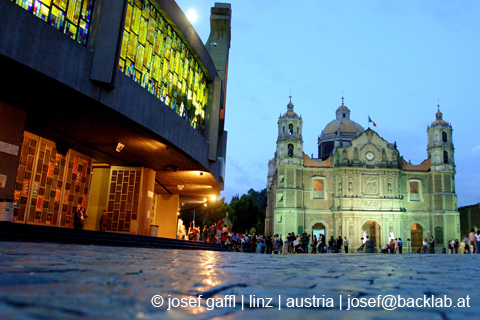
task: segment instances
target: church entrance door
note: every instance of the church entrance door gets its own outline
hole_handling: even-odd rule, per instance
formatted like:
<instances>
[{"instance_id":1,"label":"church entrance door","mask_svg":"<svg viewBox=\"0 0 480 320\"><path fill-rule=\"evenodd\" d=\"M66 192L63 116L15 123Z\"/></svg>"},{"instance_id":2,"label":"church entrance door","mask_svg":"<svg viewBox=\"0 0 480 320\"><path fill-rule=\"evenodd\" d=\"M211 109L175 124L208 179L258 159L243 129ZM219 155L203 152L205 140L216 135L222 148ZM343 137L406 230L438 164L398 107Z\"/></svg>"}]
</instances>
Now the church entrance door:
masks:
<instances>
[{"instance_id":1,"label":"church entrance door","mask_svg":"<svg viewBox=\"0 0 480 320\"><path fill-rule=\"evenodd\" d=\"M371 241L374 241L375 245L375 247L380 249L381 247L381 228L379 224L376 221L372 220L367 220L362 227L362 229L367 235Z\"/></svg>"},{"instance_id":2,"label":"church entrance door","mask_svg":"<svg viewBox=\"0 0 480 320\"><path fill-rule=\"evenodd\" d=\"M423 231L421 225L417 224L413 224L411 228L411 241L412 251L416 249L413 248L417 248L422 247L423 243L422 238L423 240Z\"/></svg>"},{"instance_id":3,"label":"church entrance door","mask_svg":"<svg viewBox=\"0 0 480 320\"><path fill-rule=\"evenodd\" d=\"M318 236L317 237L318 240L320 234L326 235L325 234L325 226L321 223L316 223L312 228L312 240L314 235Z\"/></svg>"}]
</instances>

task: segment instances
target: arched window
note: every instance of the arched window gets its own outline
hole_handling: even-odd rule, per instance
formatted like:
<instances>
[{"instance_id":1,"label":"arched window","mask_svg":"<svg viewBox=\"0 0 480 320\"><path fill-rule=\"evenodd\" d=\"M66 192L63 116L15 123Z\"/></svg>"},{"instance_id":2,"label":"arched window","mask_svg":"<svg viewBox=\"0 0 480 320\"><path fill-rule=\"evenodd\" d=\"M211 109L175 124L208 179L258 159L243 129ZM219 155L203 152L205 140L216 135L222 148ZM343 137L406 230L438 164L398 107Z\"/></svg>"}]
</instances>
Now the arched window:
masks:
<instances>
[{"instance_id":1,"label":"arched window","mask_svg":"<svg viewBox=\"0 0 480 320\"><path fill-rule=\"evenodd\" d=\"M444 163L447 164L448 164L448 152L446 151L443 152Z\"/></svg>"},{"instance_id":2,"label":"arched window","mask_svg":"<svg viewBox=\"0 0 480 320\"><path fill-rule=\"evenodd\" d=\"M285 127L284 125L282 129L283 133L285 133Z\"/></svg>"},{"instance_id":3,"label":"arched window","mask_svg":"<svg viewBox=\"0 0 480 320\"><path fill-rule=\"evenodd\" d=\"M299 127L297 127L297 134L299 134Z\"/></svg>"},{"instance_id":4,"label":"arched window","mask_svg":"<svg viewBox=\"0 0 480 320\"><path fill-rule=\"evenodd\" d=\"M294 149L293 151L294 148L292 144L289 144L288 147L288 155L289 157L293 157L293 153Z\"/></svg>"},{"instance_id":5,"label":"arched window","mask_svg":"<svg viewBox=\"0 0 480 320\"><path fill-rule=\"evenodd\" d=\"M447 136L446 132L442 132L442 138L443 142L447 142Z\"/></svg>"},{"instance_id":6,"label":"arched window","mask_svg":"<svg viewBox=\"0 0 480 320\"><path fill-rule=\"evenodd\" d=\"M293 124L289 124L289 134L293 134Z\"/></svg>"}]
</instances>

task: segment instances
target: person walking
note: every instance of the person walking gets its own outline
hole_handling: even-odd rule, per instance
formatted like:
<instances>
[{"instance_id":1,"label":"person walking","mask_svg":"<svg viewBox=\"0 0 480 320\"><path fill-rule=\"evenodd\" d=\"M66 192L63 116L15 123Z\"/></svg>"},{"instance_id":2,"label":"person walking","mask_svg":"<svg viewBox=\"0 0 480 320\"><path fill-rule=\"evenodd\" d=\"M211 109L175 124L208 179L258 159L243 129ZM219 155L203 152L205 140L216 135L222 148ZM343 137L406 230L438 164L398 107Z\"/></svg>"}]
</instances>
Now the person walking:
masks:
<instances>
[{"instance_id":1,"label":"person walking","mask_svg":"<svg viewBox=\"0 0 480 320\"><path fill-rule=\"evenodd\" d=\"M423 241L422 252L422 254L426 254L427 252L427 247L428 243L427 241L427 237L425 237Z\"/></svg>"},{"instance_id":2,"label":"person walking","mask_svg":"<svg viewBox=\"0 0 480 320\"><path fill-rule=\"evenodd\" d=\"M345 253L348 253L348 245L349 245L348 241L346 237L344 237L343 246L344 244L344 249Z\"/></svg>"}]
</instances>

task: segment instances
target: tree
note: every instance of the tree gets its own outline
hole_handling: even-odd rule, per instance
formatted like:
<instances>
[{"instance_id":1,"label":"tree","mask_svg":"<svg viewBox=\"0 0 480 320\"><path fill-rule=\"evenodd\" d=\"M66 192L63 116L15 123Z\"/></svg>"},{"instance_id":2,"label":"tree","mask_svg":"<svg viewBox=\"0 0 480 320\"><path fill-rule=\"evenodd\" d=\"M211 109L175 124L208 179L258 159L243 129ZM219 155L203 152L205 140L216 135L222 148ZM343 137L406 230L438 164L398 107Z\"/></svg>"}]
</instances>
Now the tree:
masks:
<instances>
[{"instance_id":1,"label":"tree","mask_svg":"<svg viewBox=\"0 0 480 320\"><path fill-rule=\"evenodd\" d=\"M233 225L233 229L237 232L242 232L240 233L248 232L251 228L255 228L258 233L259 218L261 217L261 213L260 209L254 200L252 196L247 194L248 195L243 195L239 198L234 196L228 207L228 208Z\"/></svg>"},{"instance_id":2,"label":"tree","mask_svg":"<svg viewBox=\"0 0 480 320\"><path fill-rule=\"evenodd\" d=\"M224 218L228 209L228 205L225 201L225 198L222 198L216 201L208 202L207 206L202 208L200 211L200 219L202 219L202 227L205 225L209 226L213 223L215 223Z\"/></svg>"}]
</instances>

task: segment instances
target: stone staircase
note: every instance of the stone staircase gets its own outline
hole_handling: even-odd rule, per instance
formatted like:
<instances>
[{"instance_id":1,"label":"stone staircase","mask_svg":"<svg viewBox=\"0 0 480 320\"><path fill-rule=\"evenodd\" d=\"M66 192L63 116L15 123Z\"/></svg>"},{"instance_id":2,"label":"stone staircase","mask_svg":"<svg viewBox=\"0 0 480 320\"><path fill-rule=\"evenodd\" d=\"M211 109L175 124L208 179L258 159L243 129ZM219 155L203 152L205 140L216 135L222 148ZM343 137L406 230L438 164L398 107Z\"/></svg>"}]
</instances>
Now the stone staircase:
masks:
<instances>
[{"instance_id":1,"label":"stone staircase","mask_svg":"<svg viewBox=\"0 0 480 320\"><path fill-rule=\"evenodd\" d=\"M120 233L94 231L86 230L77 230L69 228L54 227L13 223L9 222L0 222L0 241L37 242L58 243L67 244L90 245L125 247L156 248L169 249L196 250L229 251L214 244L156 237L135 235Z\"/></svg>"}]
</instances>

